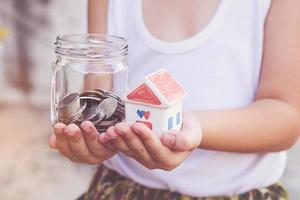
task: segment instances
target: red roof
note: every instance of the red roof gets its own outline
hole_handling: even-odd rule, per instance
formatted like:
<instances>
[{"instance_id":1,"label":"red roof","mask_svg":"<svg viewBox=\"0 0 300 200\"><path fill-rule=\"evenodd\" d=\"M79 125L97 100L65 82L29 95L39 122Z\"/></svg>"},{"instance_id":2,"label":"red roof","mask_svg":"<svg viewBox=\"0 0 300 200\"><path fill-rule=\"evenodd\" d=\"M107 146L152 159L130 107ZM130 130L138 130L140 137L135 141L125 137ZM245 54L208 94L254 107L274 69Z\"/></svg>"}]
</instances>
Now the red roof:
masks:
<instances>
[{"instance_id":1,"label":"red roof","mask_svg":"<svg viewBox=\"0 0 300 200\"><path fill-rule=\"evenodd\" d=\"M181 100L186 94L185 90L182 87L172 76L169 72L163 69L161 69L149 75L144 78L144 82L131 92L127 95L127 100L138 103L154 105L155 106L167 107Z\"/></svg>"},{"instance_id":2,"label":"red roof","mask_svg":"<svg viewBox=\"0 0 300 200\"><path fill-rule=\"evenodd\" d=\"M143 84L141 85L133 91L127 96L127 99L134 101L150 104L157 105L161 105L161 102L159 100L151 90L146 84Z\"/></svg>"},{"instance_id":3,"label":"red roof","mask_svg":"<svg viewBox=\"0 0 300 200\"><path fill-rule=\"evenodd\" d=\"M164 97L170 102L178 100L183 98L186 94L185 90L183 89L171 75L170 73L165 70L161 70L156 73L149 75L149 79L155 86Z\"/></svg>"}]
</instances>

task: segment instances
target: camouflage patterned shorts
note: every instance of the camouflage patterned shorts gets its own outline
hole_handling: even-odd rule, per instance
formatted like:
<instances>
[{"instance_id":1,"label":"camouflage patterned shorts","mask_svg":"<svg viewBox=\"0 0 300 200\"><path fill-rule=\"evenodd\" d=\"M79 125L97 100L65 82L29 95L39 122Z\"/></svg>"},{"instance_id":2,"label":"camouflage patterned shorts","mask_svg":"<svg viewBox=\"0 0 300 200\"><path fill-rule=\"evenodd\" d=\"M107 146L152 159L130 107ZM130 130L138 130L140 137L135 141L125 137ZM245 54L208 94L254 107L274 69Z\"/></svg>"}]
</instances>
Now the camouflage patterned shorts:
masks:
<instances>
[{"instance_id":1,"label":"camouflage patterned shorts","mask_svg":"<svg viewBox=\"0 0 300 200\"><path fill-rule=\"evenodd\" d=\"M199 198L182 195L178 193L165 190L154 189L146 187L136 183L133 181L103 166L100 166L97 171L91 184L87 192L77 199L80 200L289 200L286 190L278 183L272 185L266 188L252 190L246 193L239 195L230 196L210 197Z\"/></svg>"}]
</instances>

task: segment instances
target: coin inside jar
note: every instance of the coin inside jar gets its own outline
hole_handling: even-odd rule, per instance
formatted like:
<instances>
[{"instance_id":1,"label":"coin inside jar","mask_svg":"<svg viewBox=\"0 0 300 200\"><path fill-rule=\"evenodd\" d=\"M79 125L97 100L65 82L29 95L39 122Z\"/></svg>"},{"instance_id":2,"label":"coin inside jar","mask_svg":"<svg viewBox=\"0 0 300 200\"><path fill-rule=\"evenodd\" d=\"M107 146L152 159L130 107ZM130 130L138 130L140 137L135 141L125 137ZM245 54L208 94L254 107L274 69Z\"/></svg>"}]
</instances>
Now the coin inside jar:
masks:
<instances>
[{"instance_id":1,"label":"coin inside jar","mask_svg":"<svg viewBox=\"0 0 300 200\"><path fill-rule=\"evenodd\" d=\"M63 109L71 106L76 104L77 106L76 102L77 103L79 98L79 94L77 93L73 93L69 94L62 98L62 99L59 103L58 107L59 109Z\"/></svg>"},{"instance_id":2,"label":"coin inside jar","mask_svg":"<svg viewBox=\"0 0 300 200\"><path fill-rule=\"evenodd\" d=\"M86 107L81 114L80 118L78 119L81 121L92 121L95 116L96 118L98 111L98 104L100 103L101 99L93 97L81 96L80 99L81 102L85 102L86 103Z\"/></svg>"},{"instance_id":3,"label":"coin inside jar","mask_svg":"<svg viewBox=\"0 0 300 200\"><path fill-rule=\"evenodd\" d=\"M67 112L59 112L59 119L60 121L65 123L69 123L69 121L74 121L75 118L77 120L81 115L83 111L86 107L86 103L85 102L81 102L80 105L81 105L79 109L77 111Z\"/></svg>"},{"instance_id":4,"label":"coin inside jar","mask_svg":"<svg viewBox=\"0 0 300 200\"><path fill-rule=\"evenodd\" d=\"M103 95L104 96L107 92L102 89L98 89L100 88L96 89L95 90L95 91Z\"/></svg>"},{"instance_id":5,"label":"coin inside jar","mask_svg":"<svg viewBox=\"0 0 300 200\"><path fill-rule=\"evenodd\" d=\"M112 92L106 92L104 96L104 98L113 98L119 101L121 101L120 97L116 94Z\"/></svg>"},{"instance_id":6,"label":"coin inside jar","mask_svg":"<svg viewBox=\"0 0 300 200\"><path fill-rule=\"evenodd\" d=\"M101 99L104 97L104 93L97 91L87 91L83 93L79 96L82 97L93 97Z\"/></svg>"},{"instance_id":7,"label":"coin inside jar","mask_svg":"<svg viewBox=\"0 0 300 200\"><path fill-rule=\"evenodd\" d=\"M98 109L97 115L96 116L93 122L95 124L99 123L100 122L105 118L105 114L104 111Z\"/></svg>"},{"instance_id":8,"label":"coin inside jar","mask_svg":"<svg viewBox=\"0 0 300 200\"><path fill-rule=\"evenodd\" d=\"M110 118L116 110L118 106L118 101L116 99L110 98L104 98L106 99L102 100L98 106L98 109L103 110L105 114L106 117L104 118Z\"/></svg>"},{"instance_id":9,"label":"coin inside jar","mask_svg":"<svg viewBox=\"0 0 300 200\"><path fill-rule=\"evenodd\" d=\"M110 127L121 121L125 118L125 106L123 101L113 92L105 91L102 89L91 90L85 91L79 95L78 93L72 93L64 97L59 104L59 121L66 124L73 123L79 125L84 121L91 121L95 126L99 133L104 132Z\"/></svg>"},{"instance_id":10,"label":"coin inside jar","mask_svg":"<svg viewBox=\"0 0 300 200\"><path fill-rule=\"evenodd\" d=\"M80 112L82 108L81 103L80 105L79 94L77 93L71 93L62 98L63 99L59 102L58 111L58 117L59 121L66 123L69 121L72 121L79 116L80 116L81 113Z\"/></svg>"}]
</instances>

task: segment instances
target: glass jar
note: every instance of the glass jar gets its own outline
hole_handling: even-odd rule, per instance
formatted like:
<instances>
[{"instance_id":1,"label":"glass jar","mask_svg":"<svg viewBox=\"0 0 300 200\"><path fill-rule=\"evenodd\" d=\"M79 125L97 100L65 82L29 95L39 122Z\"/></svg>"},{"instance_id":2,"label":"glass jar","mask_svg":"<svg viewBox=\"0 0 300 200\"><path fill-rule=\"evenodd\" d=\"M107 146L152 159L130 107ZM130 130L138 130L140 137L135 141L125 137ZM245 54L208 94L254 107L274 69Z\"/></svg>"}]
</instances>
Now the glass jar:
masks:
<instances>
[{"instance_id":1,"label":"glass jar","mask_svg":"<svg viewBox=\"0 0 300 200\"><path fill-rule=\"evenodd\" d=\"M123 120L125 116L124 103L120 98L125 93L126 89L128 73L127 60L127 54L128 48L126 40L120 37L96 34L76 34L72 35L61 35L57 37L55 45L56 60L52 63L51 88L51 124L53 125L59 122L67 124L73 123L79 125L84 121L91 121L95 125L99 132L103 132L109 127Z\"/></svg>"}]
</instances>

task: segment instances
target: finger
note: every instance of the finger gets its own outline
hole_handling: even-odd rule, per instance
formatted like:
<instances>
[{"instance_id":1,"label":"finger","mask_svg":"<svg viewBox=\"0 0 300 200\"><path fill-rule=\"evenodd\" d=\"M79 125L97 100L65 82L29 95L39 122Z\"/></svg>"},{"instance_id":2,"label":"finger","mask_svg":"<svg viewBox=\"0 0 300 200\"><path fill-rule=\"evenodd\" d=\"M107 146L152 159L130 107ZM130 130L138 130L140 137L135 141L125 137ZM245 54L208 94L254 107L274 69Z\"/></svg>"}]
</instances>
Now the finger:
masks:
<instances>
[{"instance_id":1,"label":"finger","mask_svg":"<svg viewBox=\"0 0 300 200\"><path fill-rule=\"evenodd\" d=\"M192 140L192 137L189 137L189 135L182 131L170 131L165 133L161 136L161 138L162 144L169 148L170 148L177 151L190 151L196 148L195 141Z\"/></svg>"},{"instance_id":2,"label":"finger","mask_svg":"<svg viewBox=\"0 0 300 200\"><path fill-rule=\"evenodd\" d=\"M161 144L160 140L157 137L154 132L151 131L148 127L143 124L139 123L134 123L131 127L131 128L136 134L140 139L149 153L152 158L158 161L167 160L168 158L169 160L168 155L170 155L170 151L168 148Z\"/></svg>"},{"instance_id":3,"label":"finger","mask_svg":"<svg viewBox=\"0 0 300 200\"><path fill-rule=\"evenodd\" d=\"M183 125L181 131L169 131L163 134L161 138L162 144L163 144L167 147L177 151L190 151L198 147L201 141L201 128L198 122L191 115L185 114L184 116Z\"/></svg>"},{"instance_id":4,"label":"finger","mask_svg":"<svg viewBox=\"0 0 300 200\"><path fill-rule=\"evenodd\" d=\"M51 134L50 138L48 142L50 147L53 149L57 149L56 144L56 138L55 134Z\"/></svg>"},{"instance_id":5,"label":"finger","mask_svg":"<svg viewBox=\"0 0 300 200\"><path fill-rule=\"evenodd\" d=\"M66 127L66 125L62 123L58 123L54 125L54 130L56 138L56 146L59 151L62 155L71 159L72 158L76 159L75 158L75 157L71 150L70 146L68 142L67 136L64 131Z\"/></svg>"},{"instance_id":6,"label":"finger","mask_svg":"<svg viewBox=\"0 0 300 200\"><path fill-rule=\"evenodd\" d=\"M104 132L100 134L98 138L99 142L102 144L107 144L111 142L111 139L107 133L108 132Z\"/></svg>"},{"instance_id":7,"label":"finger","mask_svg":"<svg viewBox=\"0 0 300 200\"><path fill-rule=\"evenodd\" d=\"M101 133L100 133L98 137L98 142L107 148L111 150L110 151L114 152L118 152L116 151L118 150L112 142L112 140L109 135L105 132Z\"/></svg>"},{"instance_id":8,"label":"finger","mask_svg":"<svg viewBox=\"0 0 300 200\"><path fill-rule=\"evenodd\" d=\"M124 141L132 152L132 153L135 157L137 159L141 162L149 166L154 164L154 161L149 154L146 149L144 145L141 141L139 137L137 137L135 133L131 130L131 127L126 123L122 122L115 125L115 132L122 137Z\"/></svg>"},{"instance_id":9,"label":"finger","mask_svg":"<svg viewBox=\"0 0 300 200\"><path fill-rule=\"evenodd\" d=\"M99 160L92 156L89 151L87 145L80 129L77 125L73 124L69 124L65 129L65 134L67 135L68 139L72 152L76 157L78 159L91 164L96 164L97 162L101 162L101 160Z\"/></svg>"},{"instance_id":10,"label":"finger","mask_svg":"<svg viewBox=\"0 0 300 200\"><path fill-rule=\"evenodd\" d=\"M186 137L186 136L183 135L182 132L174 131L168 131L161 136L161 140L162 144L169 148L179 151L187 151L191 149L189 142Z\"/></svg>"},{"instance_id":11,"label":"finger","mask_svg":"<svg viewBox=\"0 0 300 200\"><path fill-rule=\"evenodd\" d=\"M114 152L111 151L111 149L109 149L102 145L98 140L99 133L91 121L86 121L81 124L82 131L83 129L83 134L86 140L87 146L90 151L94 156L98 158L101 157L107 157L113 154Z\"/></svg>"},{"instance_id":12,"label":"finger","mask_svg":"<svg viewBox=\"0 0 300 200\"><path fill-rule=\"evenodd\" d=\"M133 157L133 156L129 148L125 142L121 137L116 137L115 139L111 140L111 141L115 147L125 154L126 155L132 157ZM103 138L107 137L111 138L108 136L113 135L117 135L117 133L115 131L115 127L110 127L106 132L105 134L104 132Z\"/></svg>"}]
</instances>

